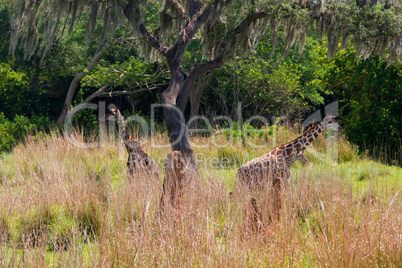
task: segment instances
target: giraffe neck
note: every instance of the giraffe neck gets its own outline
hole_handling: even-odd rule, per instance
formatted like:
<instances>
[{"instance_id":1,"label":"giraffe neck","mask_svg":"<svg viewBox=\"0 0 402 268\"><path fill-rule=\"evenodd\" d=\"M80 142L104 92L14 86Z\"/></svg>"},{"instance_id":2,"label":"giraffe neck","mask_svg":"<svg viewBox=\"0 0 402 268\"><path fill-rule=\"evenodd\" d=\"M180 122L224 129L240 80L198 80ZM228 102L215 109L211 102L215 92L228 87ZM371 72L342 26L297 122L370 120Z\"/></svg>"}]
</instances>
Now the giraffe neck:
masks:
<instances>
[{"instance_id":1,"label":"giraffe neck","mask_svg":"<svg viewBox=\"0 0 402 268\"><path fill-rule=\"evenodd\" d=\"M311 128L302 134L302 135L286 145L284 147L288 148L292 147L293 149L292 154L296 148L299 148L303 150L307 148L318 136L325 128L323 122L324 121L321 121Z\"/></svg>"},{"instance_id":2,"label":"giraffe neck","mask_svg":"<svg viewBox=\"0 0 402 268\"><path fill-rule=\"evenodd\" d=\"M286 163L288 168L290 168L297 159L297 158L296 154L298 153L293 153L293 155L291 155L291 156L287 158Z\"/></svg>"},{"instance_id":3,"label":"giraffe neck","mask_svg":"<svg viewBox=\"0 0 402 268\"><path fill-rule=\"evenodd\" d=\"M137 147L137 144L130 133L127 129L124 119L120 111L116 108L116 109L114 112L118 122L119 128L120 133L122 134L125 145L129 153L132 149L133 149Z\"/></svg>"},{"instance_id":4,"label":"giraffe neck","mask_svg":"<svg viewBox=\"0 0 402 268\"><path fill-rule=\"evenodd\" d=\"M117 121L118 119L119 130L122 134L125 140L132 140L132 136L131 135L127 129L125 122L122 115L120 111L117 111L116 113Z\"/></svg>"}]
</instances>

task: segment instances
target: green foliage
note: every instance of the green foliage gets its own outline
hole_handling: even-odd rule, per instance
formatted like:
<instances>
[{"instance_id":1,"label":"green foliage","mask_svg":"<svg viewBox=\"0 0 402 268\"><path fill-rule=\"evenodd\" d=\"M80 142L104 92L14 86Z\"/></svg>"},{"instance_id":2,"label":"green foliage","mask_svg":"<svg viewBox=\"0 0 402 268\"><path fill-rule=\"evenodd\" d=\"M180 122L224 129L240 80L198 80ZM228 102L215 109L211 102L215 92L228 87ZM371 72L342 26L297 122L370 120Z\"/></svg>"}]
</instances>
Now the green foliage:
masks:
<instances>
[{"instance_id":1,"label":"green foliage","mask_svg":"<svg viewBox=\"0 0 402 268\"><path fill-rule=\"evenodd\" d=\"M0 61L1 61L7 57L9 47L10 37L8 34L4 34L4 33L8 33L10 30L10 26L9 19L10 19L9 15L9 11L8 7L3 7L0 3L0 33L2 33L0 36Z\"/></svg>"},{"instance_id":2,"label":"green foliage","mask_svg":"<svg viewBox=\"0 0 402 268\"><path fill-rule=\"evenodd\" d=\"M268 137L276 138L278 134L279 129L283 136L288 136L289 132L287 128L283 126L271 125L267 129L265 125L258 128L250 124L244 124L240 129L237 122L233 122L233 128L223 128L222 131L223 136L228 140L232 140L236 144L239 140L243 141L256 139L260 141L267 141Z\"/></svg>"},{"instance_id":3,"label":"green foliage","mask_svg":"<svg viewBox=\"0 0 402 268\"><path fill-rule=\"evenodd\" d=\"M303 53L300 54L296 49L292 49L284 60L284 61L297 67L300 78L299 83L300 88L299 91L303 102L307 110L312 112L319 106L324 104L325 97L333 94L331 90L326 89L316 85L313 81L318 78L317 74L321 72L325 69L325 65L320 64L323 57L326 58L326 56L322 54L322 46L321 46L318 38L308 37ZM281 47L281 44L277 45Z\"/></svg>"},{"instance_id":4,"label":"green foliage","mask_svg":"<svg viewBox=\"0 0 402 268\"><path fill-rule=\"evenodd\" d=\"M83 78L81 84L83 88L94 88L99 87L103 85L113 85L113 87L125 87L134 88L137 86L143 85L150 81L152 77L151 73L155 71L152 64L147 63L132 56L129 59L123 62L117 62L113 64L102 59L99 63L89 76Z\"/></svg>"},{"instance_id":5,"label":"green foliage","mask_svg":"<svg viewBox=\"0 0 402 268\"><path fill-rule=\"evenodd\" d=\"M401 66L397 64L387 67L387 63L382 60L378 57L371 57L366 60L356 59L352 48L338 53L327 63L328 68L323 72L319 84L328 90L332 90L341 98L341 113L340 118L347 137L350 141L356 143L361 148L368 151L372 155L394 163L401 163L402 155L402 141L401 137L402 123L402 70Z\"/></svg>"},{"instance_id":6,"label":"green foliage","mask_svg":"<svg viewBox=\"0 0 402 268\"><path fill-rule=\"evenodd\" d=\"M90 109L82 109L75 114L72 119L72 122L75 127L79 128L82 133L86 136L90 135L91 134L97 134L98 129L99 131L97 115L97 111ZM73 104L71 108L72 108L80 103L84 100L84 92L81 88L77 94L76 99Z\"/></svg>"},{"instance_id":7,"label":"green foliage","mask_svg":"<svg viewBox=\"0 0 402 268\"><path fill-rule=\"evenodd\" d=\"M11 123L10 121L5 118L3 113L0 113L0 152L5 151L10 151L12 147L16 142L16 141L14 137L10 132L12 128Z\"/></svg>"},{"instance_id":8,"label":"green foliage","mask_svg":"<svg viewBox=\"0 0 402 268\"><path fill-rule=\"evenodd\" d=\"M242 114L245 118L249 118L254 115L260 115L268 117L294 113L300 110L303 110L305 105L304 100L305 97L301 91L299 73L296 65L284 63L273 69L269 62L259 58L252 58L244 60L238 60L233 64L229 63L215 73L216 80L211 84L215 91L207 93L209 101L215 112L226 114L235 116L238 102L242 102ZM213 106L217 99L221 99L219 105Z\"/></svg>"},{"instance_id":9,"label":"green foliage","mask_svg":"<svg viewBox=\"0 0 402 268\"><path fill-rule=\"evenodd\" d=\"M7 118L13 118L17 115L24 115L29 117L35 114L48 114L49 103L47 95L44 91L34 92L30 86L29 78L26 73L14 70L9 64L4 63L0 63L0 112L3 112Z\"/></svg>"},{"instance_id":10,"label":"green foliage","mask_svg":"<svg viewBox=\"0 0 402 268\"><path fill-rule=\"evenodd\" d=\"M29 102L30 96L27 77L24 73L17 72L11 69L10 65L6 64L0 64L0 105L1 109L6 116L10 118L14 117L17 114L25 114L25 110L27 110L27 102Z\"/></svg>"},{"instance_id":11,"label":"green foliage","mask_svg":"<svg viewBox=\"0 0 402 268\"><path fill-rule=\"evenodd\" d=\"M17 142L24 141L26 135L31 134L36 130L46 130L50 128L51 124L50 119L42 116L33 116L30 120L28 117L21 115L16 115L13 121L11 121L5 117L4 113L0 112L0 152L7 151L11 151L12 148Z\"/></svg>"},{"instance_id":12,"label":"green foliage","mask_svg":"<svg viewBox=\"0 0 402 268\"><path fill-rule=\"evenodd\" d=\"M254 128L253 125L249 124L244 124L242 128L239 128L238 122L233 122L233 127L231 128L225 128L221 131L226 139L233 139L234 142L237 142L238 140L242 140L246 138L261 137L266 136L267 132L264 126L259 129Z\"/></svg>"}]
</instances>

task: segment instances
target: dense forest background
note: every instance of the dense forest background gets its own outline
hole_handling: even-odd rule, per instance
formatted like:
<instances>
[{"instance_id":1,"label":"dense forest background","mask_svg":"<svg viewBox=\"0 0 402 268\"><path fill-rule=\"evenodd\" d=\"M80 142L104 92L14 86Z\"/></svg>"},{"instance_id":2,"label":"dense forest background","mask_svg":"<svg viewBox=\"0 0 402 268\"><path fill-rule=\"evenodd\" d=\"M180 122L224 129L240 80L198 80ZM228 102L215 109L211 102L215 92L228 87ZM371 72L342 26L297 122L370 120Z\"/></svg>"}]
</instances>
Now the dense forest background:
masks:
<instances>
[{"instance_id":1,"label":"dense forest background","mask_svg":"<svg viewBox=\"0 0 402 268\"><path fill-rule=\"evenodd\" d=\"M300 122L310 113L337 99L340 105L339 121L348 140L358 145L360 151L394 164L400 164L402 157L402 69L400 61L389 65L381 56L371 56L365 59L356 57L356 49L351 43L339 41L338 46L344 45L331 58L327 57L327 39L319 34L308 34L304 50L300 44L287 48L284 27L279 27L276 46L272 48L272 31L266 31L258 42L256 49L246 53L239 52L222 67L202 76L197 84L200 90L198 109L192 109L197 105L187 105L185 112L187 118L198 114L209 117L224 115L235 119L239 101L243 118L259 115L269 118L284 115L294 122ZM98 19L92 28L88 23L92 15L84 10L75 20L75 27L71 29L65 26L49 45L43 33L47 25L41 20L37 25L39 36L35 50L27 55L27 43L18 44L14 52L10 43L13 25L11 21L15 13L11 2L3 1L0 5L0 151L8 151L28 133L35 131L47 131L58 128L56 122L63 107L68 89L78 74L84 74L73 97L73 106L89 99L93 102L104 101L118 105L125 114L137 114L149 118L151 104L161 103L160 95L168 86L170 75L166 61L162 59L149 60L139 50L139 38L131 38L123 25L115 29L112 41L106 43L103 28L105 21ZM203 62L202 45L196 37L187 48L183 63L185 77L196 62ZM86 130L96 129L97 111L86 110L76 115L74 119ZM150 28L155 28L159 8L156 4L147 6L147 23ZM95 55L103 49L97 65L90 65ZM156 116L163 127L163 113ZM220 34L215 28L213 34ZM284 57L283 50L289 50Z\"/></svg>"}]
</instances>

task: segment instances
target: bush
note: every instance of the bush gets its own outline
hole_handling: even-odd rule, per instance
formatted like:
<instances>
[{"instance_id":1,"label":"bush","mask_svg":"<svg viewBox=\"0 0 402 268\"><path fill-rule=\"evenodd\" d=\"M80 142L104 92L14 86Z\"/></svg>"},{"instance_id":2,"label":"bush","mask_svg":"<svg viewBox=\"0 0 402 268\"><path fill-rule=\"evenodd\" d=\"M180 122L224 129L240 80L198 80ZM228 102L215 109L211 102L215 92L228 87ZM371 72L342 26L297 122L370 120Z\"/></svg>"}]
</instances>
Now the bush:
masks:
<instances>
[{"instance_id":1,"label":"bush","mask_svg":"<svg viewBox=\"0 0 402 268\"><path fill-rule=\"evenodd\" d=\"M0 63L0 112L4 113L6 118L12 119L17 115L22 115L31 117L35 114L49 114L49 102L47 93L42 90L34 91L30 86L31 81L27 74L18 70L16 71L8 64Z\"/></svg>"},{"instance_id":2,"label":"bush","mask_svg":"<svg viewBox=\"0 0 402 268\"><path fill-rule=\"evenodd\" d=\"M257 137L262 138L267 136L267 131L264 126L260 128L262 129L258 129L254 128L251 124L244 124L242 128L239 129L238 124L237 122L233 122L233 127L232 129L228 128L223 129L222 132L225 137L226 138L230 140L232 137L234 142L248 138L252 138ZM268 131L268 134L270 134L271 128L274 126L271 126Z\"/></svg>"},{"instance_id":3,"label":"bush","mask_svg":"<svg viewBox=\"0 0 402 268\"><path fill-rule=\"evenodd\" d=\"M26 136L33 133L34 131L39 129L48 130L51 124L49 118L41 116L33 116L30 120L28 117L21 115L16 115L13 121L11 121L5 117L4 113L0 112L0 152L6 152L11 151L14 145L18 142L24 141Z\"/></svg>"},{"instance_id":4,"label":"bush","mask_svg":"<svg viewBox=\"0 0 402 268\"><path fill-rule=\"evenodd\" d=\"M12 123L7 119L5 117L3 113L0 113L0 152L5 151L10 151L12 147L16 142L15 138L11 132L12 127Z\"/></svg>"},{"instance_id":5,"label":"bush","mask_svg":"<svg viewBox=\"0 0 402 268\"><path fill-rule=\"evenodd\" d=\"M401 137L402 121L402 85L401 81L402 69L400 64L395 64L388 67L386 61L379 57L371 57L365 60L356 59L354 50L350 48L344 51L340 51L328 64L328 67L322 75L321 85L325 89L332 90L340 97L340 122L348 140L358 145L361 151L366 151L375 158L383 160L396 165L402 165L402 141Z\"/></svg>"}]
</instances>

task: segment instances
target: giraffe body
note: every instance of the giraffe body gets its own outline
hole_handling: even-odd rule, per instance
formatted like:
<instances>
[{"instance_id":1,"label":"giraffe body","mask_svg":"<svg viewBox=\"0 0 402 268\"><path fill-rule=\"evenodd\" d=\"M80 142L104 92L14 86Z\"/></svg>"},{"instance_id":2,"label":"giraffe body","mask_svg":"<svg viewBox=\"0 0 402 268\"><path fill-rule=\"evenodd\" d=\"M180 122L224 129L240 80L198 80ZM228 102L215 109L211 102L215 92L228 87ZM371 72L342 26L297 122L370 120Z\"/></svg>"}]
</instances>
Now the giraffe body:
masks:
<instances>
[{"instance_id":1,"label":"giraffe body","mask_svg":"<svg viewBox=\"0 0 402 268\"><path fill-rule=\"evenodd\" d=\"M320 133L328 126L340 128L335 122L335 118L332 116L326 116L324 119L308 130L299 137L288 143L276 147L266 154L260 157L250 160L240 167L237 174L237 178L241 181L246 181L248 184L250 189L253 188L253 184L260 184L267 181L270 178L275 178L279 176L288 180L290 175L290 167L296 160L307 161L303 154L303 152Z\"/></svg>"},{"instance_id":2,"label":"giraffe body","mask_svg":"<svg viewBox=\"0 0 402 268\"><path fill-rule=\"evenodd\" d=\"M255 191L267 187L270 196L272 209L267 221L271 223L273 218L279 221L281 205L281 184L288 186L291 173L290 169L293 163L298 160L304 162L308 162L304 156L303 152L320 133L327 127L334 127L339 128L333 116L326 116L324 119L308 130L299 137L288 143L278 146L263 156L253 159L247 162L240 167L237 173L237 178L239 183L249 189ZM260 231L262 224L261 213L257 205L256 199L254 197L250 199L253 213L253 223Z\"/></svg>"},{"instance_id":3,"label":"giraffe body","mask_svg":"<svg viewBox=\"0 0 402 268\"><path fill-rule=\"evenodd\" d=\"M249 161L240 167L237 174L237 178L241 183L246 183L249 189L260 188L262 184L266 184L270 179L274 179L279 177L287 182L291 174L291 170L290 169L294 162L298 160L302 161L304 163L308 162L304 155L302 150L298 149L288 157L286 158L281 155L277 155L278 151L277 152L276 148L267 154Z\"/></svg>"}]
</instances>

